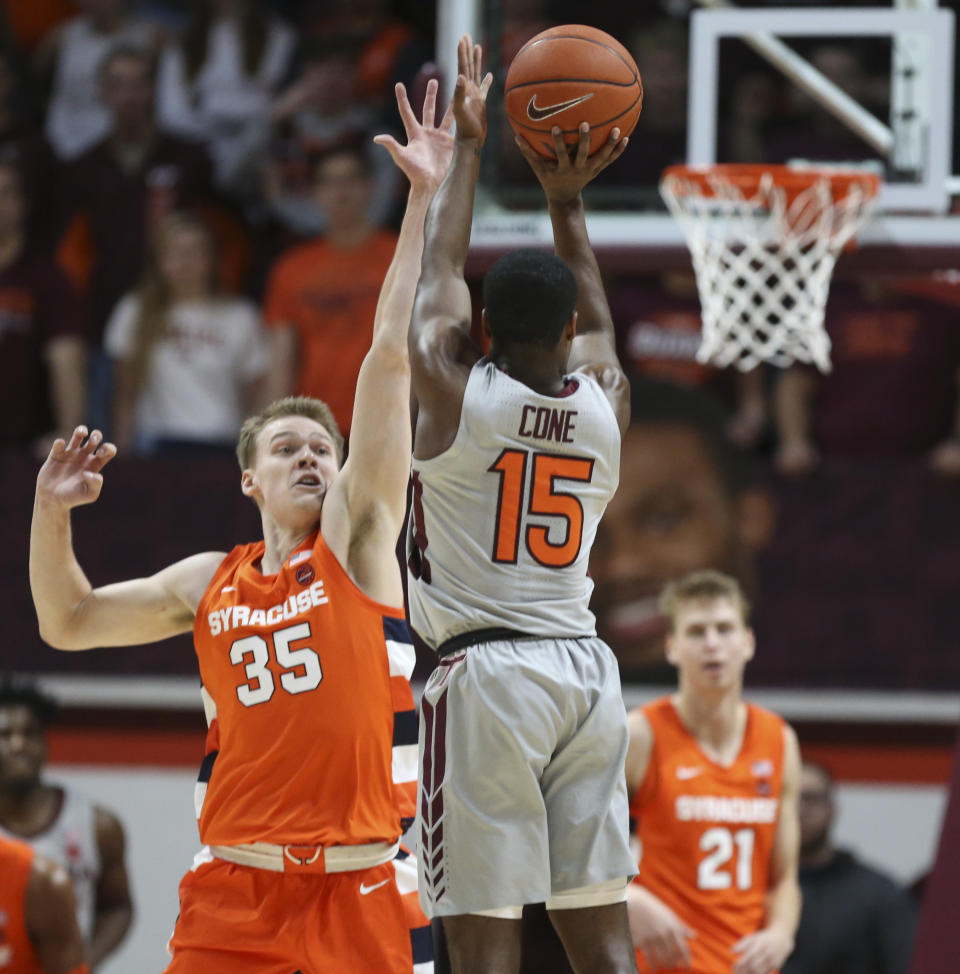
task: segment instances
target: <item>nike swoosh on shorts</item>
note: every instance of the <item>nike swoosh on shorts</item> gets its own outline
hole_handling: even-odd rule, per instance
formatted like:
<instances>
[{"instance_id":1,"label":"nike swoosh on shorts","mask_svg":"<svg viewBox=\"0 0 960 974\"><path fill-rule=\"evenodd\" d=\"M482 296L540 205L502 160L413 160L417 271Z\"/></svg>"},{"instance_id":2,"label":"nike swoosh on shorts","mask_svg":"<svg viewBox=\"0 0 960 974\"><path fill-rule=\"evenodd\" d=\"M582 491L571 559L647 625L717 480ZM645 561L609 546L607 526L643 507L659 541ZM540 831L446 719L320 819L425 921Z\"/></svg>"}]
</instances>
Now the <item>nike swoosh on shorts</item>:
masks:
<instances>
[{"instance_id":1,"label":"nike swoosh on shorts","mask_svg":"<svg viewBox=\"0 0 960 974\"><path fill-rule=\"evenodd\" d=\"M367 895L377 889L389 883L391 879L387 879L368 887L361 882L360 891L361 895Z\"/></svg>"}]
</instances>

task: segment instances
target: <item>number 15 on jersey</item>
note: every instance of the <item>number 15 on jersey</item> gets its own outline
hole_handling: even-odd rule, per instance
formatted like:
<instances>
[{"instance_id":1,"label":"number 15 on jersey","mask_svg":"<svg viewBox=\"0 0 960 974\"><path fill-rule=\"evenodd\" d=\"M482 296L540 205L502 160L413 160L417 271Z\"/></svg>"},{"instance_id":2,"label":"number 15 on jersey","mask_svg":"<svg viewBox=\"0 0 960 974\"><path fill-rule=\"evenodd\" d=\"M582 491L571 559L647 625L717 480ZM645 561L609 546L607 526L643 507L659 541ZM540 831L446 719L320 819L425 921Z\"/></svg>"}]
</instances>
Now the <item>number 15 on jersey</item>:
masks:
<instances>
[{"instance_id":1,"label":"number 15 on jersey","mask_svg":"<svg viewBox=\"0 0 960 974\"><path fill-rule=\"evenodd\" d=\"M583 532L584 514L581 502L572 491L560 489L559 481L588 484L593 476L594 460L587 458L505 448L488 470L499 475L499 489L492 557L493 562L504 564L517 564L521 537L526 549L534 560L545 567L566 568L575 562L580 552ZM526 514L557 518L563 526L559 540L551 540L551 528L540 524L527 524L524 532L523 498L528 495Z\"/></svg>"}]
</instances>

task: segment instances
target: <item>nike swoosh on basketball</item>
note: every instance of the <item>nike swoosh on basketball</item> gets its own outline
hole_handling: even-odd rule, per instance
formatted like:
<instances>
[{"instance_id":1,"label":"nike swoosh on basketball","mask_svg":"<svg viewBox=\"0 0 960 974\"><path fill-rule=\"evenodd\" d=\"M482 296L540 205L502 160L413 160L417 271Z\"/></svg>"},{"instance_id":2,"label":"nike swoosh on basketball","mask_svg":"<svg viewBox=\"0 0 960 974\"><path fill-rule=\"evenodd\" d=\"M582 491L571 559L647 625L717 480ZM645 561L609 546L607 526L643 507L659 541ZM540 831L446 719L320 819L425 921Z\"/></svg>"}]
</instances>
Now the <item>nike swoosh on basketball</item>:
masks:
<instances>
[{"instance_id":1,"label":"nike swoosh on basketball","mask_svg":"<svg viewBox=\"0 0 960 974\"><path fill-rule=\"evenodd\" d=\"M527 114L530 119L534 121L541 121L577 105L593 97L592 92L582 96L549 106L540 107L536 104L537 94L533 95L527 105Z\"/></svg>"},{"instance_id":2,"label":"nike swoosh on basketball","mask_svg":"<svg viewBox=\"0 0 960 974\"><path fill-rule=\"evenodd\" d=\"M360 891L361 895L366 895L383 886L390 882L390 878L380 882L369 887L362 883L361 882Z\"/></svg>"},{"instance_id":3,"label":"nike swoosh on basketball","mask_svg":"<svg viewBox=\"0 0 960 974\"><path fill-rule=\"evenodd\" d=\"M703 768L699 767L677 767L676 772L677 778L681 780L688 780L702 773Z\"/></svg>"}]
</instances>

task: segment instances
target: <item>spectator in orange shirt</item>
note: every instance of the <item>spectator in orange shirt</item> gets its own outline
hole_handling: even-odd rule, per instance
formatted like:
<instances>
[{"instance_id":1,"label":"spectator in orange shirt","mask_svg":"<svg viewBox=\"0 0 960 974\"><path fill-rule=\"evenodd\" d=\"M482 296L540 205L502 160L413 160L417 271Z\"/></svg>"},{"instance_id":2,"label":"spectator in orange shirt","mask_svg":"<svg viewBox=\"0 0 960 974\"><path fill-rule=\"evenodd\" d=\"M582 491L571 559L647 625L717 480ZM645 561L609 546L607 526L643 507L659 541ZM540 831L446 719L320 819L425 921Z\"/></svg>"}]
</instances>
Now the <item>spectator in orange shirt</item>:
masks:
<instances>
[{"instance_id":1,"label":"spectator in orange shirt","mask_svg":"<svg viewBox=\"0 0 960 974\"><path fill-rule=\"evenodd\" d=\"M279 257L270 270L263 317L271 335L270 400L289 395L324 396L343 432L348 434L358 371L371 340L377 298L394 250L396 237L392 232L378 228L366 217L373 188L370 162L361 146L345 146L324 154L316 168L316 199L328 217L325 237L293 247Z\"/></svg>"}]
</instances>

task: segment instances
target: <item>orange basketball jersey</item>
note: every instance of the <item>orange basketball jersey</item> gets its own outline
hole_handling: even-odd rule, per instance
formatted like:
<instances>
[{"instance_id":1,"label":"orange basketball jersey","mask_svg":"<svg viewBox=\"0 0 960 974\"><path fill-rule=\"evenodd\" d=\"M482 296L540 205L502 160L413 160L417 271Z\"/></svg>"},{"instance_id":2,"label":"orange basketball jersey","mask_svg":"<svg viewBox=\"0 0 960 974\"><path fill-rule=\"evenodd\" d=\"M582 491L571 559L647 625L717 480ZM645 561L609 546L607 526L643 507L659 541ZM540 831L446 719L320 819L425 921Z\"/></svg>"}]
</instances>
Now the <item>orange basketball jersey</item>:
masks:
<instances>
[{"instance_id":1,"label":"orange basketball jersey","mask_svg":"<svg viewBox=\"0 0 960 974\"><path fill-rule=\"evenodd\" d=\"M411 819L415 810L417 725L409 679L414 663L413 646L401 611L374 602L358 589L316 532L289 556L278 574L264 577L258 569L265 543L237 546L222 562L198 607L194 633L209 727L206 752L197 789L197 811L202 842L215 846L257 842L331 846L393 841L400 835L402 819Z\"/></svg>"},{"instance_id":2,"label":"orange basketball jersey","mask_svg":"<svg viewBox=\"0 0 960 974\"><path fill-rule=\"evenodd\" d=\"M0 973L5 974L40 974L41 970L35 951L28 937L25 918L25 899L27 885L33 863L34 853L31 847L25 843L0 837L0 921Z\"/></svg>"},{"instance_id":3,"label":"orange basketball jersey","mask_svg":"<svg viewBox=\"0 0 960 974\"><path fill-rule=\"evenodd\" d=\"M642 708L651 725L654 741L647 773L630 804L642 850L637 881L668 905L698 935L690 941L693 974L730 974L736 958L731 947L744 936L759 930L765 922L764 899L768 889L771 856L779 817L784 744L784 723L780 717L750 703L741 751L732 765L724 768L706 757L681 720L669 696ZM650 971L640 950L636 951L639 973Z\"/></svg>"}]
</instances>

